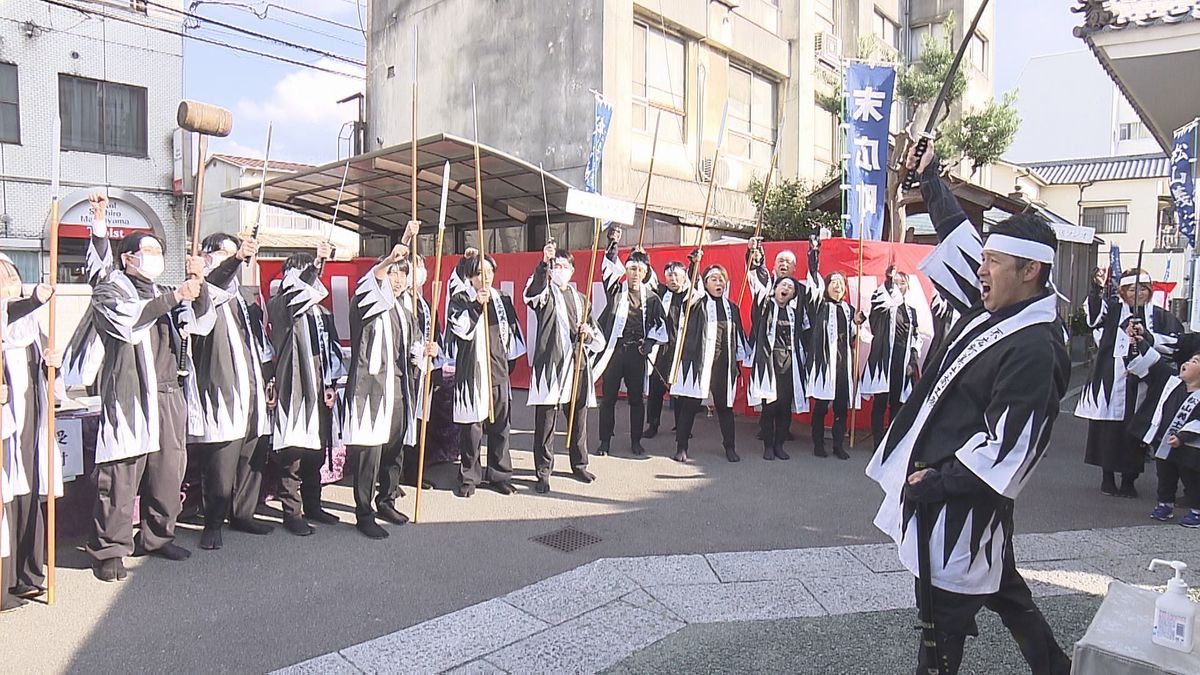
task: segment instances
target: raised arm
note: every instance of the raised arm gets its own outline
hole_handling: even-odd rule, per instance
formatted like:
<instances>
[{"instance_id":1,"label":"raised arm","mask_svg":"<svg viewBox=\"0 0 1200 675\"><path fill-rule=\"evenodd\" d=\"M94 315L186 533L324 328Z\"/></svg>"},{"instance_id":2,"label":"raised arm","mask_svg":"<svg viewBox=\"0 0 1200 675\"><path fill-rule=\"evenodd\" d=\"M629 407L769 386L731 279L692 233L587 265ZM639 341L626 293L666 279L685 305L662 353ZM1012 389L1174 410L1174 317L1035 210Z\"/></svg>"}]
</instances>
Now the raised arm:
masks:
<instances>
[{"instance_id":1,"label":"raised arm","mask_svg":"<svg viewBox=\"0 0 1200 675\"><path fill-rule=\"evenodd\" d=\"M924 156L920 167L922 195L936 231L939 243L936 249L921 263L920 267L940 294L962 314L980 301L980 286L978 270L982 257L982 239L945 182L939 177L937 157L930 151ZM912 170L913 158L910 154L909 163Z\"/></svg>"}]
</instances>

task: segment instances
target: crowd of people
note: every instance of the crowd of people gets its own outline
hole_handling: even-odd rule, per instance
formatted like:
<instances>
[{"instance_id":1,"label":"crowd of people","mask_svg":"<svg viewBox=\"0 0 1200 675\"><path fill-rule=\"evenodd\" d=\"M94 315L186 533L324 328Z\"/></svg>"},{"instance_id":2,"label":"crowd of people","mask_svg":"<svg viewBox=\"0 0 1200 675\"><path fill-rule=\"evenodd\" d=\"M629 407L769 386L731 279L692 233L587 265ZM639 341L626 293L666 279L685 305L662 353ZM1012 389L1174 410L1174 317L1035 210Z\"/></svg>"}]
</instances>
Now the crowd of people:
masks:
<instances>
[{"instance_id":1,"label":"crowd of people","mask_svg":"<svg viewBox=\"0 0 1200 675\"><path fill-rule=\"evenodd\" d=\"M43 346L36 315L55 290L40 284L25 298L12 261L0 257L4 369L2 430L6 446L0 547L11 596L28 600L44 593L45 515L39 504L49 487L45 431L46 366L61 367L66 383L95 386L101 402L97 436L93 528L86 547L98 580L125 579L124 557L141 553L179 562L191 554L175 540L181 484L190 473L202 514L201 549L221 549L223 527L264 536L274 527L254 516L263 492L260 441L269 436L285 530L300 537L338 519L321 508L321 468L335 434L347 447L358 531L377 540L408 519L397 507L406 456L416 448L429 411L427 378L450 390L459 443L458 497L470 498L481 485L506 495L515 493L509 443L514 362L530 351L536 492L550 492L556 428L563 422L572 477L590 484L587 411L599 407L598 456L612 453L621 387L629 404L630 453L643 456L642 440L658 435L665 399L673 401L676 461L689 462L695 418L709 400L718 418L725 458L739 461L731 406L745 366L748 402L757 407L764 460L785 460L793 413L811 412L813 454L827 458L825 420L832 409L831 454L844 460L847 411L869 397L875 453L866 472L886 493L874 523L897 543L904 565L930 587L918 604L931 603L942 672L955 672L981 606L999 612L1035 672L1065 672L1069 665L1016 568L1012 546L1014 501L1045 452L1070 373L1051 271L1058 243L1049 224L1022 214L993 226L985 243L938 175L931 156L909 155L941 243L921 266L934 288L933 325L921 330L909 293L910 277L892 267L863 309L851 304L844 273L819 274L821 242L813 237L802 275L795 252L783 250L768 269L760 240L751 240L746 257L752 320L745 326L725 268L704 262L701 248L657 271L642 247L620 254L621 230L611 227L601 266L605 303L598 315L575 286L576 260L549 240L521 293L537 337L527 346L513 298L493 285L496 259L468 249L449 277L444 329L422 292L428 278L424 260L410 249L421 223L411 222L398 244L359 280L351 301L347 359L320 280L330 246L286 259L278 287L263 307L241 292L238 270L258 253L256 241L215 233L186 262L187 280L173 288L156 283L164 269L163 241L141 232L110 244L104 220L106 199L96 194L85 270L93 291L89 308L62 356ZM1173 518L1178 483L1184 485L1185 525L1200 527L1200 344L1170 314L1149 304L1149 276L1137 269L1115 279L1100 269L1086 308L1100 351L1076 412L1090 421L1086 461L1102 467L1104 493L1131 497L1149 445L1158 461L1158 520ZM862 368L854 368L859 340L871 342ZM137 536L131 527L136 497L141 511Z\"/></svg>"}]
</instances>

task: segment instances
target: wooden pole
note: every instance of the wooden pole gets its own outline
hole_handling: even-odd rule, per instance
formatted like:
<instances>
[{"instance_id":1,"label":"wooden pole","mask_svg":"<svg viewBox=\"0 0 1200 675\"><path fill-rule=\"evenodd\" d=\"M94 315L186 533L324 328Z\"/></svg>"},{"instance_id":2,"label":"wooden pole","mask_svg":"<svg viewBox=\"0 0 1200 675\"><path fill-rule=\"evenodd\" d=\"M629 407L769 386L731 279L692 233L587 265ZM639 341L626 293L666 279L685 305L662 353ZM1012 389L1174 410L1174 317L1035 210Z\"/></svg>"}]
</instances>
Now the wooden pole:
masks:
<instances>
[{"instance_id":1,"label":"wooden pole","mask_svg":"<svg viewBox=\"0 0 1200 675\"><path fill-rule=\"evenodd\" d=\"M851 341L852 357L852 400L849 442L851 448L855 447L857 411L859 407L859 340L855 339ZM861 311L863 300L863 252L864 244L862 223L859 227L857 273L857 304L854 308L851 319L852 325Z\"/></svg>"},{"instance_id":2,"label":"wooden pole","mask_svg":"<svg viewBox=\"0 0 1200 675\"><path fill-rule=\"evenodd\" d=\"M411 220L418 221L418 170L417 108L418 96L417 69L416 61L417 53L417 29L414 25L413 38L412 99L411 126ZM412 289L412 312L415 319L418 315L418 301L416 285L414 284L417 262L417 242L419 235L419 230L410 243L410 285Z\"/></svg>"},{"instance_id":3,"label":"wooden pole","mask_svg":"<svg viewBox=\"0 0 1200 675\"><path fill-rule=\"evenodd\" d=\"M575 354L575 366L572 381L572 392L571 403L568 413L567 443L569 446L572 436L582 371L582 364L584 356L584 341L581 334L577 342ZM601 219L595 219L593 242L587 280L584 293L585 299L581 321L581 325L588 325L592 304L591 297L592 293L601 227Z\"/></svg>"},{"instance_id":4,"label":"wooden pole","mask_svg":"<svg viewBox=\"0 0 1200 675\"><path fill-rule=\"evenodd\" d=\"M697 244L697 248L702 252L704 239L706 232L720 153L723 139L729 105L726 101L715 147L702 221ZM700 265L691 265L687 287L688 298L684 303L683 321L677 334L677 346L668 384L673 386L677 378L682 356L683 344L686 334L692 306L691 297L695 284L695 277Z\"/></svg>"},{"instance_id":5,"label":"wooden pole","mask_svg":"<svg viewBox=\"0 0 1200 675\"><path fill-rule=\"evenodd\" d=\"M47 426L47 446L49 450L47 461L47 529L46 533L47 545L47 603L53 605L56 597L56 493L55 489L58 452L58 446L56 434L56 417L55 394L57 375L57 368L47 364L47 399L46 404ZM57 191L52 197L50 220L49 265L49 281L52 291L49 301L49 313L47 330L49 347L56 350L56 309L58 268L59 202ZM35 503L38 495L34 495Z\"/></svg>"},{"instance_id":6,"label":"wooden pole","mask_svg":"<svg viewBox=\"0 0 1200 675\"><path fill-rule=\"evenodd\" d=\"M477 102L474 83L472 89L473 120L474 126L474 163L476 212L478 243L479 268L481 275L486 257L486 245L484 228L479 136L478 131ZM491 394L491 349L488 322L488 307L481 307L482 336L487 354L487 361L484 365L483 372L488 409L488 423L494 423L494 404Z\"/></svg>"},{"instance_id":7,"label":"wooden pole","mask_svg":"<svg viewBox=\"0 0 1200 675\"><path fill-rule=\"evenodd\" d=\"M433 280L432 303L429 312L429 325L426 336L427 344L434 341L434 330L440 299L442 254L444 238L446 209L448 195L450 168L449 162L445 162L443 173L441 205L435 248L435 267ZM419 519L424 471L424 464L431 403L431 357L426 353L422 389L423 414L420 424L416 494L413 522L418 523Z\"/></svg>"},{"instance_id":8,"label":"wooden pole","mask_svg":"<svg viewBox=\"0 0 1200 675\"><path fill-rule=\"evenodd\" d=\"M5 515L4 510L4 492L3 477L8 465L7 458L7 452L8 444L3 441L3 416L0 412L0 523L4 522ZM8 328L8 303L7 298L0 307L0 375L3 379L0 384L7 385L8 383L4 366L3 340ZM4 599L8 592L9 585L5 582L3 556L0 556L0 610L2 612ZM10 546L9 556L13 556L15 552L15 546ZM7 401L0 407L7 407ZM10 542L16 538L10 537ZM11 390L8 396L12 396ZM1 548L4 543L0 543Z\"/></svg>"},{"instance_id":9,"label":"wooden pole","mask_svg":"<svg viewBox=\"0 0 1200 675\"><path fill-rule=\"evenodd\" d=\"M763 185L763 193L760 201L753 238L760 238L764 218L765 206L768 192L770 188L771 181L775 167L775 154L773 154L771 163ZM748 282L748 277L750 273L751 262L749 257L747 257L743 279L738 295L738 305L740 308ZM765 265L765 252L763 261Z\"/></svg>"},{"instance_id":10,"label":"wooden pole","mask_svg":"<svg viewBox=\"0 0 1200 675\"><path fill-rule=\"evenodd\" d=\"M643 247L646 227L648 216L648 208L652 181L654 174L654 167L656 156L659 131L661 120L661 111L659 111L656 117L656 122L652 145L652 150L643 205L643 213L638 242L638 248Z\"/></svg>"}]
</instances>

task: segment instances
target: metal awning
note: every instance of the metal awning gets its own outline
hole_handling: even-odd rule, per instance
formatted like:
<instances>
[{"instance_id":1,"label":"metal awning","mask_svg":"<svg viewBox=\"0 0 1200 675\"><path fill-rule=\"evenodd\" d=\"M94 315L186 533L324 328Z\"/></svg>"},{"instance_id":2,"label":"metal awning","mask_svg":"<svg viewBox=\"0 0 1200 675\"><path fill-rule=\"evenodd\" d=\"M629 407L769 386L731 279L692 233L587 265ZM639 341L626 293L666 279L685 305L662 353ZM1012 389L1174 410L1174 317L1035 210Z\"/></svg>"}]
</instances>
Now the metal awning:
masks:
<instances>
[{"instance_id":1,"label":"metal awning","mask_svg":"<svg viewBox=\"0 0 1200 675\"><path fill-rule=\"evenodd\" d=\"M344 171L346 181L336 224L352 230L397 235L404 230L411 216L411 144L398 145L268 180L264 203L326 221L332 219ZM539 167L481 144L480 156L484 225L525 223L532 217L564 218L569 184ZM450 162L450 186L446 220L447 226L476 224L474 142L447 134L438 134L417 141L418 218L430 228L438 222L444 162ZM227 190L222 197L251 201L259 199L259 184ZM544 177L549 214L543 201L542 178Z\"/></svg>"}]
</instances>

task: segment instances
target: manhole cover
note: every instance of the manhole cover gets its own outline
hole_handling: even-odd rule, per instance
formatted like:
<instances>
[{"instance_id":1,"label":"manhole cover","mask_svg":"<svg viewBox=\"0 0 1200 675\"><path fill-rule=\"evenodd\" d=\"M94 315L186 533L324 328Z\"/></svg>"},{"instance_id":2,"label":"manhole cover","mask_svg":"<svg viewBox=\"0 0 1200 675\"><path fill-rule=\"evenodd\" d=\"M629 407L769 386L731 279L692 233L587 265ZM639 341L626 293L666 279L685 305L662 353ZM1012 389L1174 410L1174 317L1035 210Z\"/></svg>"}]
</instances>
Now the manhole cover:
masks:
<instances>
[{"instance_id":1,"label":"manhole cover","mask_svg":"<svg viewBox=\"0 0 1200 675\"><path fill-rule=\"evenodd\" d=\"M600 537L578 530L572 527L566 527L559 530L531 538L531 541L542 544L563 552L572 552L582 548L603 541Z\"/></svg>"}]
</instances>

